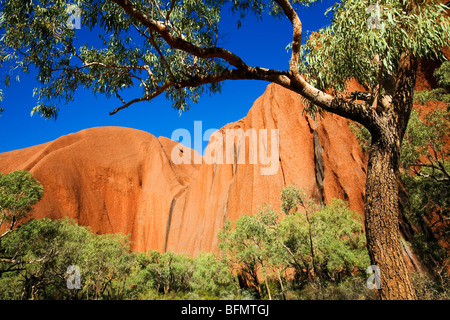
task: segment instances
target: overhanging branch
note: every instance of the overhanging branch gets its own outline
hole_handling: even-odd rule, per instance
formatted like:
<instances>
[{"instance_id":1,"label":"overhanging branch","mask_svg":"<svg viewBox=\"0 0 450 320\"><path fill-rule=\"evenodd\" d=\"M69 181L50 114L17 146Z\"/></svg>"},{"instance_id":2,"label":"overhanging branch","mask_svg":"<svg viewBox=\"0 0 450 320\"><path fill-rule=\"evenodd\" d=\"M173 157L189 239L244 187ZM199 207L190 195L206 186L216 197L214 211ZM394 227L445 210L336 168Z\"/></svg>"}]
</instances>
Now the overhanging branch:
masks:
<instances>
[{"instance_id":1,"label":"overhanging branch","mask_svg":"<svg viewBox=\"0 0 450 320\"><path fill-rule=\"evenodd\" d=\"M158 87L149 95L140 98L134 99L127 103L125 103L120 107L116 108L110 115L113 115L122 110L127 108L133 104L144 101L149 101L155 98L167 90L172 87L179 89L191 87L198 87L204 85L230 80L261 80L278 83L281 79L287 77L288 73L275 70L253 67L248 67L245 69L235 69L229 70L227 69L218 74L206 75L198 75L176 82L169 80L162 85ZM122 103L124 102L122 98Z\"/></svg>"},{"instance_id":2,"label":"overhanging branch","mask_svg":"<svg viewBox=\"0 0 450 320\"><path fill-rule=\"evenodd\" d=\"M175 49L178 49L187 52L200 58L219 58L225 60L231 65L237 68L244 68L247 66L241 58L226 49L219 47L213 47L201 48L185 40L178 36L175 36L171 33L167 23L156 21L150 18L147 14L136 7L132 1L128 0L110 0L124 9L130 16L138 21L148 28L158 33L166 41L168 45Z\"/></svg>"},{"instance_id":3,"label":"overhanging branch","mask_svg":"<svg viewBox=\"0 0 450 320\"><path fill-rule=\"evenodd\" d=\"M237 55L223 48L217 47L211 47L201 48L189 42L181 35L174 35L171 31L170 22L166 16L166 21L156 21L141 10L130 0L110 0L124 9L129 15L151 31L158 33L165 42L172 48L183 51L196 57L206 59L212 59L216 58L224 60L236 69L224 71L218 74L210 75L199 75L176 81L172 78L159 87L152 93L143 98L135 99L115 110L110 114L114 114L134 103L152 99L171 87L181 88L192 87L228 80L242 80L249 79L273 82L300 94L310 101L323 109L360 123L370 130L375 130L376 116L370 108L350 100L335 97L314 87L299 74L298 66L302 34L302 23L289 0L274 0L282 8L284 13L291 22L293 27L293 47L289 71L279 71L249 66ZM176 1L172 1L170 9L171 11Z\"/></svg>"},{"instance_id":4,"label":"overhanging branch","mask_svg":"<svg viewBox=\"0 0 450 320\"><path fill-rule=\"evenodd\" d=\"M290 68L291 72L295 73L299 73L298 66L300 57L300 53L302 36L302 24L300 19L296 12L288 0L274 0L282 9L287 18L291 21L293 28L292 54L290 64Z\"/></svg>"}]
</instances>

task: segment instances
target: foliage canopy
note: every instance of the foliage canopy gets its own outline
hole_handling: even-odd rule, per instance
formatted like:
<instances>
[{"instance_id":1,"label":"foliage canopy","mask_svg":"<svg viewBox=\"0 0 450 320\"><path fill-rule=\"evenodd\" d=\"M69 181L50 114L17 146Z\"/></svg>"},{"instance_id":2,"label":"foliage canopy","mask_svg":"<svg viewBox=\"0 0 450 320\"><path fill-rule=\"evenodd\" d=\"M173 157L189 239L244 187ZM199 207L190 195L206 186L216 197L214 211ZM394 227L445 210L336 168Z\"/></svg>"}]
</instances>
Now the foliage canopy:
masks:
<instances>
[{"instance_id":1,"label":"foliage canopy","mask_svg":"<svg viewBox=\"0 0 450 320\"><path fill-rule=\"evenodd\" d=\"M329 205L323 208L316 207L313 202L307 201L302 196L302 191L294 186L284 188L282 193L284 216L269 207L265 206L256 214L239 218L235 223L235 229L229 221L219 236L221 240L220 247L226 255L234 267L258 288L262 281L282 275L286 277L290 270L294 270L296 279L303 285L310 283L339 283L349 276L365 270L370 263L365 245L365 238L362 232L362 225L355 213L351 212L343 201L335 200Z\"/></svg>"},{"instance_id":2,"label":"foliage canopy","mask_svg":"<svg viewBox=\"0 0 450 320\"><path fill-rule=\"evenodd\" d=\"M450 23L443 13L446 8L438 1L378 1L376 5L356 0L344 0L337 3L326 12L330 15L331 25L318 30L301 48L302 26L296 12L303 6L313 5L317 0L272 1L252 0L217 1L105 0L48 1L14 0L0 3L0 29L2 33L0 40L0 65L11 69L3 79L8 86L12 76L27 73L35 67L40 87L35 88L38 104L31 110L47 118L57 118L59 103L73 100L76 90L82 87L90 89L94 93L118 98L121 104L112 114L137 102L148 101L164 92L175 108L183 112L203 94L220 92L222 81L236 79L256 79L274 82L293 88L291 71L304 73L312 85L320 89L333 87L337 93L342 93L348 80L353 77L366 87L372 94L389 95L389 83L395 75L402 53L407 52L417 57L441 57L440 49L449 42ZM237 25L241 25L248 14L256 15L261 20L268 15L278 18L288 18L293 24L292 58L288 70L271 70L247 65L240 57L224 48L219 24L223 10L230 10L238 18ZM99 40L88 44L77 38L77 29L73 29L73 20L80 17L80 28L88 28L99 35ZM141 86L142 96L125 101L126 90L134 86ZM306 95L315 103L313 96ZM376 21L372 26L367 22Z\"/></svg>"},{"instance_id":3,"label":"foliage canopy","mask_svg":"<svg viewBox=\"0 0 450 320\"><path fill-rule=\"evenodd\" d=\"M31 173L26 171L18 170L8 174L4 174L0 173L0 228L5 223L9 224L7 232L11 231L19 220L25 217L31 210L33 205L40 201L44 191L42 186L38 181L34 179ZM0 238L4 236L3 234Z\"/></svg>"}]
</instances>

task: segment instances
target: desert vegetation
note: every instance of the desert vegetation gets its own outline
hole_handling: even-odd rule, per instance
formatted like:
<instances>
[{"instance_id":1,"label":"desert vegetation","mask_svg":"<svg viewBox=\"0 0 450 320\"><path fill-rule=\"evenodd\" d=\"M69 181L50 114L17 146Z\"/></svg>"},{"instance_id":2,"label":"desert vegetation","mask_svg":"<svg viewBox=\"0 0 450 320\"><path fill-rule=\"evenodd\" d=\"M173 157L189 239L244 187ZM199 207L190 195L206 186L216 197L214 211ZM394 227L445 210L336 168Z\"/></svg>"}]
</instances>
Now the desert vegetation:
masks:
<instances>
[{"instance_id":1,"label":"desert vegetation","mask_svg":"<svg viewBox=\"0 0 450 320\"><path fill-rule=\"evenodd\" d=\"M282 206L278 210L264 204L256 214L243 216L234 222L228 221L219 235L219 249L215 252L201 253L194 257L170 252L132 252L128 237L120 234L95 234L87 227L79 226L72 219L52 220L47 218L31 220L9 229L0 241L0 299L83 299L87 300L112 299L211 299L378 299L376 292L368 288L366 270L370 263L361 221L362 217L350 210L343 200L333 200L328 206L319 206L312 200L306 198L302 190L293 185L284 189L281 194ZM442 280L448 276L441 270L440 277L434 279L423 274L413 276L419 298L449 299L448 286ZM16 194L42 194L40 185L25 171L2 176L3 180L14 181L27 177L29 182L16 190ZM12 196L2 188L0 194L3 213L7 197ZM426 247L430 242L418 238L417 243Z\"/></svg>"}]
</instances>

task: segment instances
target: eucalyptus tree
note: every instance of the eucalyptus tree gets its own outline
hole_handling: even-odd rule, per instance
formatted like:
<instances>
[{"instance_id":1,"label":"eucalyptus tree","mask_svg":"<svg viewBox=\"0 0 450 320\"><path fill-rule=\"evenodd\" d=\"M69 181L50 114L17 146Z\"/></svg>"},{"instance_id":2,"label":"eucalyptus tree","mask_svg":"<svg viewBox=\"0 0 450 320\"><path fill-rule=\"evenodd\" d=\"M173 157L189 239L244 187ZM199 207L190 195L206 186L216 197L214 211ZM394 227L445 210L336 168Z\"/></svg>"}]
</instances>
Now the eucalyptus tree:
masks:
<instances>
[{"instance_id":1,"label":"eucalyptus tree","mask_svg":"<svg viewBox=\"0 0 450 320\"><path fill-rule=\"evenodd\" d=\"M0 240L13 231L20 221L25 218L35 204L39 202L42 198L44 189L40 182L35 179L31 173L27 171L18 170L8 174L0 173L0 231Z\"/></svg>"},{"instance_id":2,"label":"eucalyptus tree","mask_svg":"<svg viewBox=\"0 0 450 320\"><path fill-rule=\"evenodd\" d=\"M372 138L367 175L365 206L365 225L371 262L381 269L381 299L413 299L415 295L401 252L398 227L398 162L401 144L412 108L418 61L422 58L442 58L441 48L449 43L450 30L446 7L435 0L381 0L377 1L343 0L335 4L328 12L332 17L331 24L319 30L303 44L303 26L298 14L302 6L314 4L318 0L167 0L77 0L70 4L63 0L52 1L12 0L1 2L0 26L2 33L0 40L2 65L25 73L36 67L40 87L34 90L39 103L31 110L49 118L58 116L58 103L72 100L77 89L84 86L96 93L118 98L118 105L111 115L136 103L149 101L162 94L173 101L174 108L184 111L203 94L220 92L222 81L244 79L261 80L275 83L296 92L311 103L310 111L317 109L333 113L360 123L370 131ZM291 57L285 71L249 65L238 55L218 45L221 38L219 26L222 10L227 7L240 17L251 14L261 17L267 15L290 20L292 27ZM83 44L75 36L78 21L81 27L103 30L99 41ZM365 88L364 92L346 93L346 85L350 79L355 79ZM137 84L142 88L142 95L126 100L124 92ZM10 81L10 73L6 73L6 83Z\"/></svg>"},{"instance_id":3,"label":"eucalyptus tree","mask_svg":"<svg viewBox=\"0 0 450 320\"><path fill-rule=\"evenodd\" d=\"M41 200L44 190L42 185L33 177L31 173L27 171L18 170L8 174L0 173L0 265L0 276L6 272L14 271L19 266L42 261L46 258L42 257L35 259L23 260L18 258L18 254L8 254L5 250L3 243L4 239L15 230L19 223L25 218L32 209L33 206Z\"/></svg>"}]
</instances>

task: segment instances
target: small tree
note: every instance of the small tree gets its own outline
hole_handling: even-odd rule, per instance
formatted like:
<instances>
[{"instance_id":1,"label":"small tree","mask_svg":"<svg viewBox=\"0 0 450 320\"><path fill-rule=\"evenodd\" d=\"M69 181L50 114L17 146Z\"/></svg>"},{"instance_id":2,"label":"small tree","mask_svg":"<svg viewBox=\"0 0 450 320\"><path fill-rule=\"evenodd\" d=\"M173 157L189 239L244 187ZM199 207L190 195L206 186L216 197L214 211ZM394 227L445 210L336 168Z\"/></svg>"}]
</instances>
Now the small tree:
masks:
<instances>
[{"instance_id":1,"label":"small tree","mask_svg":"<svg viewBox=\"0 0 450 320\"><path fill-rule=\"evenodd\" d=\"M281 292L285 293L282 276L288 269L295 270L295 280L284 277L285 282L292 282L300 286L306 284L339 283L346 278L366 269L369 264L365 238L360 220L356 214L350 211L347 205L342 200L333 200L331 204L322 208L307 200L303 191L292 186L283 190L282 195L284 216L267 206L262 207L260 211L254 215L241 217L235 223L235 229L229 221L219 235L221 241L219 246L230 261L233 269L239 273L244 274L258 292L259 296L263 297L261 287L263 281L270 299L269 280L279 281Z\"/></svg>"},{"instance_id":2,"label":"small tree","mask_svg":"<svg viewBox=\"0 0 450 320\"><path fill-rule=\"evenodd\" d=\"M277 240L284 250L278 250L284 255L288 265L296 270L296 275L300 281L331 282L338 283L347 276L365 269L369 264L365 238L362 228L361 217L349 210L348 205L341 200L333 199L329 205L322 207L317 206L306 198L303 191L292 185L282 190L282 207L286 217L280 221L277 231Z\"/></svg>"},{"instance_id":3,"label":"small tree","mask_svg":"<svg viewBox=\"0 0 450 320\"><path fill-rule=\"evenodd\" d=\"M3 245L2 252L19 260L27 262L18 264L15 268L11 268L9 264L0 263L0 270L4 271L0 278L0 298L29 299L120 299L125 296L125 284L134 260L134 254L130 252L129 242L125 236L119 234L107 235L96 235L89 228L80 226L70 219L53 220L45 219L34 219L25 224L21 224L16 230L3 239ZM69 286L67 282L79 276L78 286ZM71 265L79 270L81 274L69 274Z\"/></svg>"},{"instance_id":4,"label":"small tree","mask_svg":"<svg viewBox=\"0 0 450 320\"><path fill-rule=\"evenodd\" d=\"M427 113L420 112L420 109L412 112L410 121L408 125L402 147L401 165L405 171L412 170L415 175L424 178L429 178L447 185L450 180L450 169L448 141L450 129L450 61L445 61L442 66L434 72L438 87L431 90L424 90L416 93L416 101L422 104L428 103L431 110Z\"/></svg>"},{"instance_id":5,"label":"small tree","mask_svg":"<svg viewBox=\"0 0 450 320\"><path fill-rule=\"evenodd\" d=\"M18 224L31 210L33 205L41 200L43 193L43 186L36 180L35 180L30 172L20 170L7 174L0 173L0 276L6 272L10 272L21 269L21 266L41 261L45 258L44 256L33 258L27 258L17 254L20 249L15 250L14 252L6 250L3 244L5 237L13 232ZM22 244L18 244L19 249Z\"/></svg>"},{"instance_id":6,"label":"small tree","mask_svg":"<svg viewBox=\"0 0 450 320\"><path fill-rule=\"evenodd\" d=\"M231 296L236 296L238 291L237 282L228 265L226 260L221 258L221 257L211 253L200 253L195 259L195 270L192 276L191 285L194 292L203 295L228 299Z\"/></svg>"},{"instance_id":7,"label":"small tree","mask_svg":"<svg viewBox=\"0 0 450 320\"><path fill-rule=\"evenodd\" d=\"M43 193L43 186L36 180L35 180L30 172L18 170L9 174L4 174L0 173L0 231L3 227L4 232L0 235L0 239L10 233L21 219L25 218L35 204L41 200Z\"/></svg>"},{"instance_id":8,"label":"small tree","mask_svg":"<svg viewBox=\"0 0 450 320\"><path fill-rule=\"evenodd\" d=\"M227 221L224 227L218 235L220 242L219 247L227 257L233 269L237 271L244 281L248 281L251 287L256 290L258 298L262 298L261 282L264 282L267 292L270 298L270 290L267 283L267 272L270 268L270 257L271 231L270 229L276 225L277 214L272 210L266 208L253 215L247 216L243 216L235 222L235 228L233 228L231 221Z\"/></svg>"},{"instance_id":9,"label":"small tree","mask_svg":"<svg viewBox=\"0 0 450 320\"><path fill-rule=\"evenodd\" d=\"M194 269L194 262L192 258L185 255L178 255L169 251L162 253L155 251L138 254L136 267L133 273L132 281L137 283L132 284L132 292L138 296L140 296L154 292L158 294L166 295L170 293L185 293L191 291L191 282Z\"/></svg>"},{"instance_id":10,"label":"small tree","mask_svg":"<svg viewBox=\"0 0 450 320\"><path fill-rule=\"evenodd\" d=\"M309 245L309 251L311 259L312 265L312 272L316 274L320 272L316 265L315 252L313 241L313 237L311 219L311 213L317 210L317 206L312 199L308 201L304 190L300 189L294 185L283 189L282 192L282 209L283 213L287 215L298 212L300 208L304 213L304 217L306 220L302 223L300 223L299 228L307 227L307 242ZM307 274L309 277L309 266L305 266L306 268ZM299 232L299 236L305 233L303 232Z\"/></svg>"},{"instance_id":11,"label":"small tree","mask_svg":"<svg viewBox=\"0 0 450 320\"><path fill-rule=\"evenodd\" d=\"M402 171L401 178L408 196L405 206L405 213L412 223L418 228L413 241L413 245L429 269L444 278L447 276L447 250L441 244L449 241L450 212L450 164L449 159L450 153L449 149L450 117L450 62L446 61L434 73L437 85L435 89L416 92L416 101L423 104L427 103L427 113L414 110L411 116L402 146L402 155L401 159Z\"/></svg>"}]
</instances>

